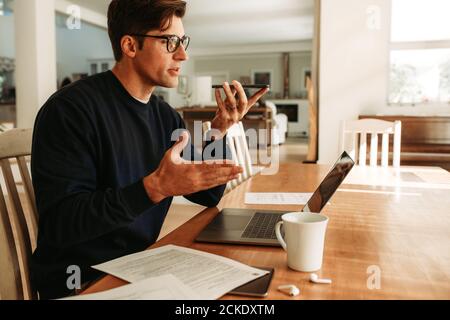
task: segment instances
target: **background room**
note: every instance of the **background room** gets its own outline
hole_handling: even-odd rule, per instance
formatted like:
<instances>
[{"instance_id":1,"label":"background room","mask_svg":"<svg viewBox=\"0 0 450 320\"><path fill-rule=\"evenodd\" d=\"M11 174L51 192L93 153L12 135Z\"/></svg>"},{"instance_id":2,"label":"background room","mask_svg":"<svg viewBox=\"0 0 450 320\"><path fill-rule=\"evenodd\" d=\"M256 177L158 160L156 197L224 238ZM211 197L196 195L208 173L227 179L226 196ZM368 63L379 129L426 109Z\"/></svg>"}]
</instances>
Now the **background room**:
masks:
<instances>
[{"instance_id":1,"label":"background room","mask_svg":"<svg viewBox=\"0 0 450 320\"><path fill-rule=\"evenodd\" d=\"M192 39L189 50L190 60L183 64L180 88L176 89L159 88L155 93L175 108L215 106L212 89L203 87L199 78L210 78L211 83L218 84L235 79L244 83L257 82L271 84L271 92L265 97L272 109L270 113L261 112L249 116L244 122L244 127L266 128L274 133L268 142L275 147L280 146L281 160L305 160L308 149L309 123L306 78L311 75L314 4L313 0L298 1L288 0L278 1L275 10L272 1L232 1L225 3L218 2L212 8L206 0L189 1L189 9L184 20L186 32ZM106 28L106 15L108 0L85 1L81 0L66 1L55 0L55 15L54 20L55 40L52 44L56 53L56 87L60 88L63 84L113 68L114 61ZM15 92L16 85L15 74L16 42L14 0L2 0L3 13L0 17L1 30L0 53L1 60L0 75L2 83L0 121L6 128L16 126L22 122L31 125L34 112L29 106L22 112L17 110ZM265 106L264 100L260 106Z\"/></svg>"}]
</instances>

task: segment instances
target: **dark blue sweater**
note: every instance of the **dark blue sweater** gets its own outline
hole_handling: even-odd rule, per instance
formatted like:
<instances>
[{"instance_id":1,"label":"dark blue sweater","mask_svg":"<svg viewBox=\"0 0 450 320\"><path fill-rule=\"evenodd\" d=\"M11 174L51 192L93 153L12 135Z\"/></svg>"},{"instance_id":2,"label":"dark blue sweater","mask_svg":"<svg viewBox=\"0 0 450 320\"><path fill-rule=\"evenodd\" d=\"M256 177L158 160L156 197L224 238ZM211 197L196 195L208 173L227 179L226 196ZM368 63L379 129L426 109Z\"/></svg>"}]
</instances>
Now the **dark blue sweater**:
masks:
<instances>
[{"instance_id":1,"label":"dark blue sweater","mask_svg":"<svg viewBox=\"0 0 450 320\"><path fill-rule=\"evenodd\" d=\"M79 81L61 90L52 96L41 109L36 119L34 130L31 167L39 217L38 244L32 258L32 281L43 298L55 298L70 294L66 282L68 277L67 268L73 264L81 268L81 283L95 279L101 275L90 266L147 248L157 240L162 225L172 200L168 198L157 204L152 203L143 186L142 179L157 168L164 154L175 142L171 140L172 132L185 126L179 114L166 103L153 96L147 105L132 98L111 71ZM221 186L185 197L192 201L208 207L216 206L223 194L225 186Z\"/></svg>"}]
</instances>

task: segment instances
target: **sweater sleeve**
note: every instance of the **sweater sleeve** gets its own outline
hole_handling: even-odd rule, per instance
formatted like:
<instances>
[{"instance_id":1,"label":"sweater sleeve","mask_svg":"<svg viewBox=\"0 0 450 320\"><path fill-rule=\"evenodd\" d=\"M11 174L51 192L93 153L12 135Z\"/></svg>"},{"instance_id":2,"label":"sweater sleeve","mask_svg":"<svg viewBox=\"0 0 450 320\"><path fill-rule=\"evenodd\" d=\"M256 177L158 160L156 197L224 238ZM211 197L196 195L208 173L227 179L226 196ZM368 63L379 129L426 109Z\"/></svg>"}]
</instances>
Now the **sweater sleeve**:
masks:
<instances>
[{"instance_id":1,"label":"sweater sleeve","mask_svg":"<svg viewBox=\"0 0 450 320\"><path fill-rule=\"evenodd\" d=\"M39 239L59 248L63 248L81 243L93 239L130 224L136 217L154 205L147 195L141 180L120 188L109 188L102 190L97 190L97 179L99 167L99 151L97 130L92 119L85 108L79 108L68 101L57 98L49 100L39 113L35 123L33 136L31 169L39 217Z\"/></svg>"}]
</instances>

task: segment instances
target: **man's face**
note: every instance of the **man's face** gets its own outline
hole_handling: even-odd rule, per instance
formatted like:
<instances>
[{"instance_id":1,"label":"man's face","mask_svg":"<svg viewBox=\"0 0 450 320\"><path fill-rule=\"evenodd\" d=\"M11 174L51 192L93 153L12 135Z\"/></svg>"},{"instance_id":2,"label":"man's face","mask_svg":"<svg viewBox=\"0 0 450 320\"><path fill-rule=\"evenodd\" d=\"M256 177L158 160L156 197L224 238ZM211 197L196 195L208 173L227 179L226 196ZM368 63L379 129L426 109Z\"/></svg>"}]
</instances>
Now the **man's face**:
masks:
<instances>
[{"instance_id":1,"label":"man's face","mask_svg":"<svg viewBox=\"0 0 450 320\"><path fill-rule=\"evenodd\" d=\"M167 40L154 38L145 38L142 50L137 51L134 61L137 71L144 81L146 81L148 85L165 87L170 88L178 87L178 77L181 71L181 63L189 58L183 46L181 44L176 51L170 54L167 49ZM158 30L154 30L147 32L147 35L154 35L158 36L163 35L176 35L181 38L184 36L184 29L181 18L173 16L170 28L162 32Z\"/></svg>"}]
</instances>

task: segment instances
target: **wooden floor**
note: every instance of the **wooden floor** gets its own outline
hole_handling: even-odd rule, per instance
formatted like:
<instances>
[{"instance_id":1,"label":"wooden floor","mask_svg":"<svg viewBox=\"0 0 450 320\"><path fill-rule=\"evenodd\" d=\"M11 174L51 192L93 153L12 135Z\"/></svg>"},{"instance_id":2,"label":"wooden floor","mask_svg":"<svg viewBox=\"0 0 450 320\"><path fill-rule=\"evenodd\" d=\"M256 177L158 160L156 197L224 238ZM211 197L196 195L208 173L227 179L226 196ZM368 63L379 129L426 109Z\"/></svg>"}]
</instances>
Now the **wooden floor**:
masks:
<instances>
[{"instance_id":1,"label":"wooden floor","mask_svg":"<svg viewBox=\"0 0 450 320\"><path fill-rule=\"evenodd\" d=\"M174 202L170 208L160 233L159 239L163 237L189 220L204 209L204 207L189 202L181 197L175 197ZM308 147L308 139L292 138L288 138L285 144L278 147L280 163L291 162L303 162L306 158ZM253 159L256 150L249 150Z\"/></svg>"},{"instance_id":2,"label":"wooden floor","mask_svg":"<svg viewBox=\"0 0 450 320\"><path fill-rule=\"evenodd\" d=\"M280 163L293 162L301 162L305 160L308 152L308 139L302 138L288 138L284 144L278 147L279 149Z\"/></svg>"}]
</instances>

